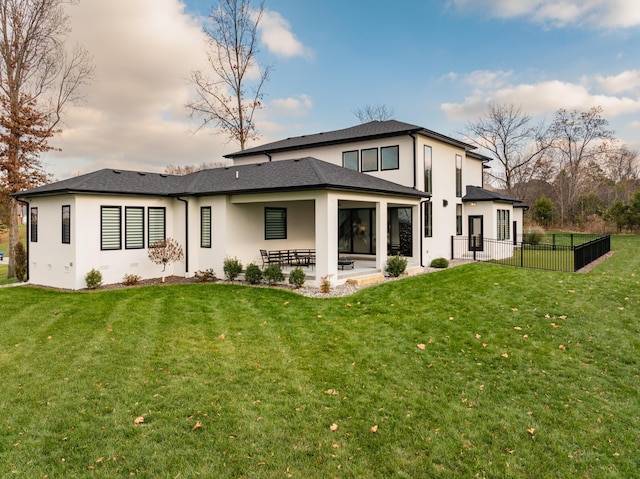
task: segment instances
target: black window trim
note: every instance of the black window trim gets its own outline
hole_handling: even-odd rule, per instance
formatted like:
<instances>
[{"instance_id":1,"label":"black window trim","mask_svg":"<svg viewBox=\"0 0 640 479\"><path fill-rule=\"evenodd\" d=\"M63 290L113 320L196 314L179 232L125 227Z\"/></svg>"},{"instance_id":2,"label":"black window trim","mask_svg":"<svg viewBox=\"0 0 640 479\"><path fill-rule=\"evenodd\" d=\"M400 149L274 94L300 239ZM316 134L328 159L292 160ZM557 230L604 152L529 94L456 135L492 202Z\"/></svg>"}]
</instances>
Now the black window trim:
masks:
<instances>
[{"instance_id":1,"label":"black window trim","mask_svg":"<svg viewBox=\"0 0 640 479\"><path fill-rule=\"evenodd\" d=\"M62 205L62 225L61 223L62 229L62 235L61 240L62 244L71 244L71 205ZM65 223L65 209L68 213L67 220Z\"/></svg>"},{"instance_id":2,"label":"black window trim","mask_svg":"<svg viewBox=\"0 0 640 479\"><path fill-rule=\"evenodd\" d=\"M200 209L200 229L201 227L200 244L201 248L212 248L212 210L211 206L202 206ZM208 212L208 228L205 230L204 215L205 212ZM204 241L208 239L208 243Z\"/></svg>"},{"instance_id":3,"label":"black window trim","mask_svg":"<svg viewBox=\"0 0 640 479\"><path fill-rule=\"evenodd\" d=\"M125 226L125 238L124 245L126 250L143 249L145 248L145 216L144 212L145 208L138 206L125 206L124 224ZM129 236L130 236L128 219L127 212L130 210L135 210L142 211L141 219L142 221L141 229L142 233L142 244L139 246L129 246Z\"/></svg>"},{"instance_id":4,"label":"black window trim","mask_svg":"<svg viewBox=\"0 0 640 479\"><path fill-rule=\"evenodd\" d=\"M344 168L351 169L354 171L358 171L360 170L360 157L359 150L354 150L342 151L342 165ZM356 169L354 170L352 168L348 168L345 164L345 154L349 154L347 153L355 153L356 155Z\"/></svg>"},{"instance_id":5,"label":"black window trim","mask_svg":"<svg viewBox=\"0 0 640 479\"><path fill-rule=\"evenodd\" d=\"M287 227L287 208L279 207L265 207L264 212L264 240L278 240L287 239L288 234ZM283 213L283 236L271 237L268 227L269 216L269 212L274 212L277 211Z\"/></svg>"},{"instance_id":6,"label":"black window trim","mask_svg":"<svg viewBox=\"0 0 640 479\"><path fill-rule=\"evenodd\" d=\"M30 242L34 243L38 243L38 207L30 207Z\"/></svg>"},{"instance_id":7,"label":"black window trim","mask_svg":"<svg viewBox=\"0 0 640 479\"><path fill-rule=\"evenodd\" d=\"M147 239L149 246L158 241L162 241L166 240L166 207L151 206L147 208ZM158 239L152 238L152 211L162 211L162 217L163 221L162 226L162 237Z\"/></svg>"},{"instance_id":8,"label":"black window trim","mask_svg":"<svg viewBox=\"0 0 640 479\"><path fill-rule=\"evenodd\" d=\"M392 145L384 146L380 148L380 167L381 171L388 171L399 170L400 168L400 159L399 144L395 145ZM385 168L384 165L384 158L383 151L386 149L393 149L391 148L395 148L397 152L397 166L393 168Z\"/></svg>"},{"instance_id":9,"label":"black window trim","mask_svg":"<svg viewBox=\"0 0 640 479\"><path fill-rule=\"evenodd\" d=\"M373 147L375 148L364 148L360 150L360 171L364 173L365 172L370 172L379 171L380 155L377 147ZM363 152L367 152L365 151L375 151L376 153L376 165L375 169L365 169L364 166L364 157Z\"/></svg>"},{"instance_id":10,"label":"black window trim","mask_svg":"<svg viewBox=\"0 0 640 479\"><path fill-rule=\"evenodd\" d=\"M122 206L108 205L101 205L100 214L100 251L114 251L122 249ZM108 209L111 210L118 210L118 243L117 247L104 247L104 211Z\"/></svg>"}]
</instances>

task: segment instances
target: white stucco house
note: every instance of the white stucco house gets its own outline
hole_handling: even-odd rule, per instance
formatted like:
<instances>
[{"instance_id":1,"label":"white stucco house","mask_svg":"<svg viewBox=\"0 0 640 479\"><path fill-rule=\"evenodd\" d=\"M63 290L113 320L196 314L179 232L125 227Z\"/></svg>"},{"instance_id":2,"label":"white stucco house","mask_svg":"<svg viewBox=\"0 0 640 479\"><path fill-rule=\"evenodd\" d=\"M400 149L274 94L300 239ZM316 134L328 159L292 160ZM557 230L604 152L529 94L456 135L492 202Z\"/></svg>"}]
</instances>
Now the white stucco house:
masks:
<instances>
[{"instance_id":1,"label":"white stucco house","mask_svg":"<svg viewBox=\"0 0 640 479\"><path fill-rule=\"evenodd\" d=\"M357 274L382 274L389 255L401 254L409 260L409 269L419 270L436 257L451 257L453 237L467 235L470 247L478 248L485 237L509 242L522 232L522 203L483 188L483 170L490 159L474 152L471 145L415 125L392 120L371 122L345 129L290 138L227 155L234 166L200 171L184 176L106 169L18 193L16 197L28 205L28 282L73 290L86 288L85 275L93 268L101 271L104 283L120 283L126 273L148 278L164 275L188 275L211 268L221 277L225 257L238 257L244 265L261 262L261 250L312 250L315 259L308 267L311 282L326 278L336 285ZM170 265L165 273L147 258L149 245L168 236L178 241L186 255L184 261ZM345 257L367 267L343 269Z\"/></svg>"}]
</instances>

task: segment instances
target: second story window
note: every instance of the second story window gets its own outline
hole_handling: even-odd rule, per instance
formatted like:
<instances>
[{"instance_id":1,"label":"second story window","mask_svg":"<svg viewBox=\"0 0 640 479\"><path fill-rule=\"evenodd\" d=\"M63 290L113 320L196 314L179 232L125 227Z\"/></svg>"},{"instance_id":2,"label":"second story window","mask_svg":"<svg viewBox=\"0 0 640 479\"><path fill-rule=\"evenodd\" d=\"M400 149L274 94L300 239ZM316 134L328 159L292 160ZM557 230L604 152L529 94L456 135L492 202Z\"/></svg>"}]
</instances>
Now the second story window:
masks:
<instances>
[{"instance_id":1,"label":"second story window","mask_svg":"<svg viewBox=\"0 0 640 479\"><path fill-rule=\"evenodd\" d=\"M378 171L378 148L362 149L361 152L361 171L365 172Z\"/></svg>"},{"instance_id":2,"label":"second story window","mask_svg":"<svg viewBox=\"0 0 640 479\"><path fill-rule=\"evenodd\" d=\"M432 186L433 177L432 174L432 147L425 145L424 148L424 191L429 193L433 193Z\"/></svg>"},{"instance_id":3,"label":"second story window","mask_svg":"<svg viewBox=\"0 0 640 479\"><path fill-rule=\"evenodd\" d=\"M345 168L350 169L355 171L359 171L359 161L358 150L348 151L342 153L342 166Z\"/></svg>"},{"instance_id":4,"label":"second story window","mask_svg":"<svg viewBox=\"0 0 640 479\"><path fill-rule=\"evenodd\" d=\"M381 162L382 170L390 170L399 169L399 146L392 146L388 147L381 147Z\"/></svg>"},{"instance_id":5,"label":"second story window","mask_svg":"<svg viewBox=\"0 0 640 479\"><path fill-rule=\"evenodd\" d=\"M456 163L456 197L462 197L462 156L460 155L456 155L455 159Z\"/></svg>"}]
</instances>

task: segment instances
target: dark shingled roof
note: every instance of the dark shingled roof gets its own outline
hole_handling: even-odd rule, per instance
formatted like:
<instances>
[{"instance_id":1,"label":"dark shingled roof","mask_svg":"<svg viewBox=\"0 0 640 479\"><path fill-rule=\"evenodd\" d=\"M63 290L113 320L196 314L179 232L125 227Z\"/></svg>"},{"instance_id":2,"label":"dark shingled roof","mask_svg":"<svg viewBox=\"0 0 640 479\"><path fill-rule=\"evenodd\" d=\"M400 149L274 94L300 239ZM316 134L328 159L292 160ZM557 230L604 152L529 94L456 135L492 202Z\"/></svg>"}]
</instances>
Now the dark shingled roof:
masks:
<instances>
[{"instance_id":1,"label":"dark shingled roof","mask_svg":"<svg viewBox=\"0 0 640 479\"><path fill-rule=\"evenodd\" d=\"M179 176L106 169L18 193L17 197L30 197L66 193L123 194L168 196L194 195L199 196L284 191L293 191L326 189L364 191L407 197L426 198L429 194L369 175L357 172L313 158L305 158L202 170L185 176Z\"/></svg>"},{"instance_id":2,"label":"dark shingled roof","mask_svg":"<svg viewBox=\"0 0 640 479\"><path fill-rule=\"evenodd\" d=\"M481 201L499 201L513 203L521 203L521 200L503 195L500 193L484 189L480 187L467 185L466 188L466 195L462 199L463 202L467 202L474 201L478 202Z\"/></svg>"},{"instance_id":3,"label":"dark shingled roof","mask_svg":"<svg viewBox=\"0 0 640 479\"><path fill-rule=\"evenodd\" d=\"M476 147L463 142L424 128L419 126L393 120L373 121L344 129L290 138L258 146L226 155L225 158L239 158L259 154L270 154L293 150L351 142L357 140L372 139L415 134L420 134L469 150Z\"/></svg>"}]
</instances>

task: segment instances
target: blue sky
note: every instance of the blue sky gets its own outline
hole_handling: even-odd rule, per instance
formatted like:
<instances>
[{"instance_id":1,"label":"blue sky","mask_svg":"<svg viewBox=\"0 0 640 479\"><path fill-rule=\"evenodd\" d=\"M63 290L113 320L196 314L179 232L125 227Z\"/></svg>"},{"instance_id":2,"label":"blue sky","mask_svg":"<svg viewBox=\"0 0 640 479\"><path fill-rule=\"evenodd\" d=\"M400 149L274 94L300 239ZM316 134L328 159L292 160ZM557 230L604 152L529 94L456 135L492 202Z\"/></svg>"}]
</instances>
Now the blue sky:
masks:
<instances>
[{"instance_id":1,"label":"blue sky","mask_svg":"<svg viewBox=\"0 0 640 479\"><path fill-rule=\"evenodd\" d=\"M286 137L347 127L357 123L353 109L368 104L383 104L395 110L395 118L459 138L467 121L477 120L489 102L521 105L524 111L549 123L558 107L583 110L600 105L620 141L640 151L640 10L636 0L401 0L392 5L387 1L339 1L265 0L259 60L274 67L265 91L265 105L257 121L262 143ZM97 80L88 88L86 102L68 110L63 134L54 143L63 150L46 156L47 168L59 179L105 167L160 171L169 164L180 165L218 162L222 155L237 150L237 145L210 131L191 132L195 126L183 107L191 93L187 80L190 71L203 63L202 22L215 3L207 0L88 0L70 10L74 39L94 53Z\"/></svg>"}]
</instances>

